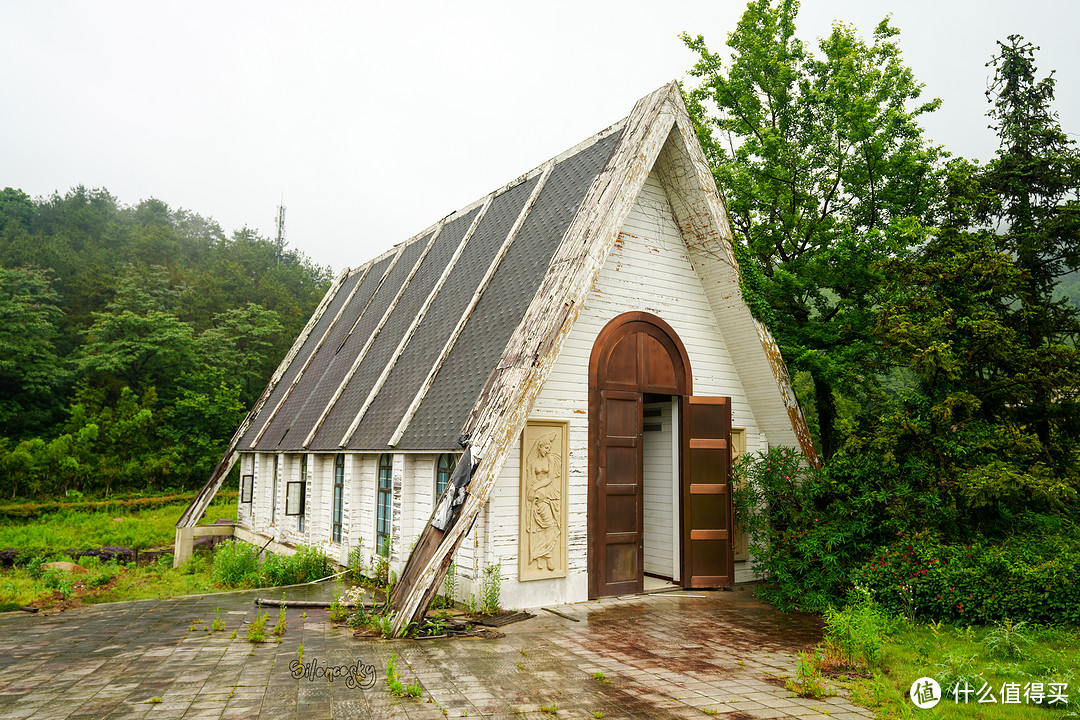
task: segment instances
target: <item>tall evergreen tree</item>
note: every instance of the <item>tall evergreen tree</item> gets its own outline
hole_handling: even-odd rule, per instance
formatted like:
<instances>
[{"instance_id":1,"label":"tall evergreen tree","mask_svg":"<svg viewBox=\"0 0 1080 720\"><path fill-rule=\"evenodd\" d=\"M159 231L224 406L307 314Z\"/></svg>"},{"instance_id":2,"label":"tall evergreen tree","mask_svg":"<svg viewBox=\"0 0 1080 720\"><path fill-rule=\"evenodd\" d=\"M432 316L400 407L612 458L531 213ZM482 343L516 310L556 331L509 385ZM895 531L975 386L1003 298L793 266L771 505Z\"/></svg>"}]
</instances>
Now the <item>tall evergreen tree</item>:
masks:
<instances>
[{"instance_id":1,"label":"tall evergreen tree","mask_svg":"<svg viewBox=\"0 0 1080 720\"><path fill-rule=\"evenodd\" d=\"M1054 98L1053 73L1039 80L1033 56L1037 48L1018 35L1011 35L988 65L996 70L987 97L994 104L988 114L1001 142L996 156L980 175L985 199L976 219L996 227L998 247L1012 258L1021 273L1009 320L1033 360L1028 370L1028 391L1025 398L1001 408L1017 425L1032 428L1057 463L1070 463L1071 446L1080 440L1080 423L1076 422L1079 363L1075 344L1080 337L1080 313L1064 298L1054 301L1055 289L1063 277L1080 268L1080 150L1061 128L1052 106Z\"/></svg>"}]
</instances>

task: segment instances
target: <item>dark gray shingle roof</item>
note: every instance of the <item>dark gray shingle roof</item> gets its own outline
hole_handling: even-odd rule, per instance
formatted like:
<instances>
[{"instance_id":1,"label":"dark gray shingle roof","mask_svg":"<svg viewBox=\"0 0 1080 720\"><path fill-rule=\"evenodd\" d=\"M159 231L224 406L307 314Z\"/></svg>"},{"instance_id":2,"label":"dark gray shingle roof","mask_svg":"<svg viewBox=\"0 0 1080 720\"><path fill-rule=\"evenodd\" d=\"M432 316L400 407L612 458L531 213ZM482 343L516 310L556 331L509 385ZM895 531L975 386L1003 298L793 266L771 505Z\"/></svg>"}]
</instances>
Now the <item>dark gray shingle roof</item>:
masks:
<instances>
[{"instance_id":1,"label":"dark gray shingle roof","mask_svg":"<svg viewBox=\"0 0 1080 720\"><path fill-rule=\"evenodd\" d=\"M387 446L542 176L534 171L495 195L413 333L406 335L483 206L482 202L449 218L427 251L431 233L408 242L370 267L357 269L343 282L236 447L264 451L384 450ZM504 256L396 446L403 449L432 450L455 449L457 437L501 353L541 283L550 262L582 200L614 148L619 132L611 132L556 163ZM390 370L353 433L346 435L388 366ZM370 344L358 367L354 362L370 339ZM396 354L404 337L408 343Z\"/></svg>"}]
</instances>

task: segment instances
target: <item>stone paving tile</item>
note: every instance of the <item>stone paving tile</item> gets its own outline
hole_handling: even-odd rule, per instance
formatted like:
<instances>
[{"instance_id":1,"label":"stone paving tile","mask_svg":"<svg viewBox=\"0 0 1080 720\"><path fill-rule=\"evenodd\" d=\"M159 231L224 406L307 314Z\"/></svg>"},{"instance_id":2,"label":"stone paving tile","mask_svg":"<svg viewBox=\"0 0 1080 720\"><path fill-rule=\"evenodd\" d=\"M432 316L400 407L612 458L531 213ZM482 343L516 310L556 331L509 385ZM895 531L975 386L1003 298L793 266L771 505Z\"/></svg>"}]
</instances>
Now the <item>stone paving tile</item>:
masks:
<instances>
[{"instance_id":1,"label":"stone paving tile","mask_svg":"<svg viewBox=\"0 0 1080 720\"><path fill-rule=\"evenodd\" d=\"M617 598L552 608L578 622L539 610L533 619L502 628L506 636L496 639L379 640L354 638L348 629L332 627L321 610L286 611L288 627L280 642L246 643L246 622L256 617L255 596L280 597L280 589L113 604L55 614L0 614L0 720L98 720L102 718L140 720L315 720L404 718L422 720L447 717L550 718L540 707L558 706L560 717L643 718L653 720L706 717L706 711L733 718L825 718L859 720L870 714L841 697L814 701L791 697L776 678L792 674L796 664L795 652L818 641L821 622L809 616L780 614L756 602L749 592L702 592ZM294 677L290 667L302 642L305 662L324 669L359 664L374 667L377 679L372 689L349 688L342 677ZM393 654L404 683L419 682L424 692L420 699L392 698L383 682L386 664ZM299 599L330 599L332 584L286 591ZM226 622L226 632L205 632L215 613Z\"/></svg>"}]
</instances>

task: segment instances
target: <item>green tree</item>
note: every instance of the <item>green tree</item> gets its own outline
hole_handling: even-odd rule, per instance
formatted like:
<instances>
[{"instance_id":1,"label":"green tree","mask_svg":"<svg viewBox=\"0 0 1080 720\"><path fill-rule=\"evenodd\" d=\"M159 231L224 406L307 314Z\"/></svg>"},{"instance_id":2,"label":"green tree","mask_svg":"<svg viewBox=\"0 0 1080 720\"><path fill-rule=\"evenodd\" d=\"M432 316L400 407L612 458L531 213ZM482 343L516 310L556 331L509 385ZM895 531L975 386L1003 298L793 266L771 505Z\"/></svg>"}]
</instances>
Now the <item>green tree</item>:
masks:
<instances>
[{"instance_id":1,"label":"green tree","mask_svg":"<svg viewBox=\"0 0 1080 720\"><path fill-rule=\"evenodd\" d=\"M0 424L11 437L20 438L42 430L57 417L59 406L57 399L69 378L56 347L58 324L62 316L59 297L53 289L49 276L41 270L0 268Z\"/></svg>"},{"instance_id":2,"label":"green tree","mask_svg":"<svg viewBox=\"0 0 1080 720\"><path fill-rule=\"evenodd\" d=\"M160 429L160 435L167 441L176 457L176 478L182 490L190 480L194 479L197 485L203 482L220 459L232 435L245 415L248 405L241 401L241 388L221 382L215 386L209 386L202 389L186 388L168 411L166 425Z\"/></svg>"},{"instance_id":3,"label":"green tree","mask_svg":"<svg viewBox=\"0 0 1080 720\"><path fill-rule=\"evenodd\" d=\"M997 246L1014 260L1020 274L1014 293L1015 307L1009 318L1026 350L1043 361L1029 367L1028 395L1000 408L1012 415L1014 426L1033 428L1056 464L1071 463L1080 431L1077 421L1077 385L1063 382L1062 372L1075 374L1078 360L1074 351L1080 332L1080 314L1066 298L1054 299L1061 279L1080 268L1080 151L1060 126L1052 105L1054 94L1053 74L1037 80L1033 45L1014 34L999 44L999 54L990 61L996 72L987 95L994 107L988 113L1001 143L997 155L980 174L985 199L975 218L998 229Z\"/></svg>"},{"instance_id":4,"label":"green tree","mask_svg":"<svg viewBox=\"0 0 1080 720\"><path fill-rule=\"evenodd\" d=\"M93 313L94 323L86 333L86 342L77 355L77 368L81 375L98 385L110 388L115 395L124 386L141 392L153 387L173 397L178 378L191 369L195 354L195 339L192 327L170 312L176 301L176 292L169 285L163 269L141 272L136 266L128 265L117 280L115 295L102 312Z\"/></svg>"},{"instance_id":5,"label":"green tree","mask_svg":"<svg viewBox=\"0 0 1080 720\"><path fill-rule=\"evenodd\" d=\"M167 486L176 471L177 455L175 449L159 435L161 422L158 397L154 388L148 388L140 395L127 386L122 386L116 398L110 398L104 389L82 386L78 391L70 410L70 417L64 428L67 432L59 437L70 436L71 440L64 442L83 459L78 467L70 466L66 468L71 476L93 461L93 472L84 490L107 494L120 487L144 489Z\"/></svg>"},{"instance_id":6,"label":"green tree","mask_svg":"<svg viewBox=\"0 0 1080 720\"><path fill-rule=\"evenodd\" d=\"M0 488L4 493L42 495L70 488L106 493L118 488L184 484L216 462L225 443L320 300L330 280L329 270L312 265L300 252L284 249L246 228L228 235L212 220L152 198L124 207L106 190L80 187L37 200L14 188L0 191L0 425L9 437L0 439Z\"/></svg>"},{"instance_id":7,"label":"green tree","mask_svg":"<svg viewBox=\"0 0 1080 720\"><path fill-rule=\"evenodd\" d=\"M5 187L0 193L0 229L5 228L10 222L28 230L34 211L34 206L30 197L21 190L9 187Z\"/></svg>"},{"instance_id":8,"label":"green tree","mask_svg":"<svg viewBox=\"0 0 1080 720\"><path fill-rule=\"evenodd\" d=\"M891 280L887 297L877 312L877 329L889 361L908 370L912 382L897 395L882 402L879 415L861 439L848 442L846 454L876 457L880 473L910 493L894 492L891 502L894 527L902 531L931 530L964 541L970 533L1001 530L1005 521L1027 510L1052 511L1075 499L1076 490L1047 464L1045 451L1033 429L1009 423L1001 412L1029 395L1031 368L1059 365L1060 353L1046 348L1029 348L1010 322L1011 302L1023 276L1011 258L997 249L993 233L945 226L931 236L916 258L891 261L887 266ZM1054 380L1063 379L1059 367Z\"/></svg>"},{"instance_id":9,"label":"green tree","mask_svg":"<svg viewBox=\"0 0 1080 720\"><path fill-rule=\"evenodd\" d=\"M874 380L861 370L874 347L868 336L872 303L883 277L875 269L879 261L904 251L923 223L932 222L940 184L939 162L944 152L924 141L918 117L937 108L940 101L920 102L922 87L902 61L895 39L898 31L882 20L869 45L849 26L837 22L815 56L796 36L797 0L753 0L727 41L733 52L729 63L708 49L702 36L683 35L684 43L699 56L690 73L702 82L688 93L688 105L732 221L737 252L747 278L744 289L758 317L770 325L790 366L812 378L813 397L800 399L816 408L822 453L828 459L838 445L837 398L840 392L855 392Z\"/></svg>"},{"instance_id":10,"label":"green tree","mask_svg":"<svg viewBox=\"0 0 1080 720\"><path fill-rule=\"evenodd\" d=\"M41 491L41 464L46 444L42 438L32 438L16 443L9 438L0 438L0 483L5 495L14 498L20 496L35 495Z\"/></svg>"},{"instance_id":11,"label":"green tree","mask_svg":"<svg viewBox=\"0 0 1080 720\"><path fill-rule=\"evenodd\" d=\"M278 319L278 314L252 302L215 315L212 326L200 334L197 341L199 356L210 370L221 376L218 381L228 379L229 383L239 387L243 404L249 406L254 403L280 359L274 349L274 344L279 338L284 328Z\"/></svg>"}]
</instances>

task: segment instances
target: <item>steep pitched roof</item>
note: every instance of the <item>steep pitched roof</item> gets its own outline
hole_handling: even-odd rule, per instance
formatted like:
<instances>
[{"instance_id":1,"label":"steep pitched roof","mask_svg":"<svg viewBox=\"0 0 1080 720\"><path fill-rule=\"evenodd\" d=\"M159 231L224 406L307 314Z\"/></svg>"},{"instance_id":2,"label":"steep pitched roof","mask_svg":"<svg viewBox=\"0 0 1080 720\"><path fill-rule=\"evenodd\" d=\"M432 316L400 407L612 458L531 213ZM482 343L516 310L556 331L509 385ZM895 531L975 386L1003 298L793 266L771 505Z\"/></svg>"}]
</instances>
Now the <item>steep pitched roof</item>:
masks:
<instances>
[{"instance_id":1,"label":"steep pitched roof","mask_svg":"<svg viewBox=\"0 0 1080 720\"><path fill-rule=\"evenodd\" d=\"M677 85L673 82L638 101L629 117L362 266L341 274L244 422L210 481L178 525L188 521L204 498L208 502L239 451L454 449L460 432L472 432L478 456L496 455L484 472L496 472L519 433L577 315L650 171L656 170L669 194L687 249L729 347L739 347L732 356L758 423L774 443L798 445L813 459L813 447L776 344L743 303L728 221Z\"/></svg>"},{"instance_id":2,"label":"steep pitched roof","mask_svg":"<svg viewBox=\"0 0 1080 720\"><path fill-rule=\"evenodd\" d=\"M347 271L328 295L330 299L239 442L238 449L266 451L406 448L411 449L451 449L486 380L541 282L560 241L618 138L618 125L452 215L359 269Z\"/></svg>"}]
</instances>

